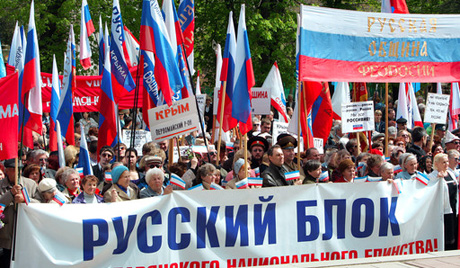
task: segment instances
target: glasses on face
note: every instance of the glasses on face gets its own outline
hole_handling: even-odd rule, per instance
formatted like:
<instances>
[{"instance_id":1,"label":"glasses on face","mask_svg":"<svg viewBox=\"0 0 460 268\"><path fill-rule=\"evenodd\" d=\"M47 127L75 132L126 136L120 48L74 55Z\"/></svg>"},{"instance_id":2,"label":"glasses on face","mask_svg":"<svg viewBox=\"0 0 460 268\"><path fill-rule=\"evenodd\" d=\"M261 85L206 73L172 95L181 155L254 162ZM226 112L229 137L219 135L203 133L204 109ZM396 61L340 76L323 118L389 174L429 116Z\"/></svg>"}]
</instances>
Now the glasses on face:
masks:
<instances>
[{"instance_id":1,"label":"glasses on face","mask_svg":"<svg viewBox=\"0 0 460 268\"><path fill-rule=\"evenodd\" d=\"M149 168L160 168L163 166L160 164L153 164L149 165Z\"/></svg>"},{"instance_id":2,"label":"glasses on face","mask_svg":"<svg viewBox=\"0 0 460 268\"><path fill-rule=\"evenodd\" d=\"M217 155L217 152L209 152L210 157L211 156L213 156Z\"/></svg>"},{"instance_id":3,"label":"glasses on face","mask_svg":"<svg viewBox=\"0 0 460 268\"><path fill-rule=\"evenodd\" d=\"M460 143L460 141L459 141L452 142L456 145L459 145Z\"/></svg>"},{"instance_id":4,"label":"glasses on face","mask_svg":"<svg viewBox=\"0 0 460 268\"><path fill-rule=\"evenodd\" d=\"M44 158L38 160L41 162L48 162L48 159Z\"/></svg>"},{"instance_id":5,"label":"glasses on face","mask_svg":"<svg viewBox=\"0 0 460 268\"><path fill-rule=\"evenodd\" d=\"M404 134L400 136L404 137L409 137L409 135L407 134Z\"/></svg>"},{"instance_id":6,"label":"glasses on face","mask_svg":"<svg viewBox=\"0 0 460 268\"><path fill-rule=\"evenodd\" d=\"M263 152L263 149L258 149L256 148L251 151L255 152Z\"/></svg>"}]
</instances>

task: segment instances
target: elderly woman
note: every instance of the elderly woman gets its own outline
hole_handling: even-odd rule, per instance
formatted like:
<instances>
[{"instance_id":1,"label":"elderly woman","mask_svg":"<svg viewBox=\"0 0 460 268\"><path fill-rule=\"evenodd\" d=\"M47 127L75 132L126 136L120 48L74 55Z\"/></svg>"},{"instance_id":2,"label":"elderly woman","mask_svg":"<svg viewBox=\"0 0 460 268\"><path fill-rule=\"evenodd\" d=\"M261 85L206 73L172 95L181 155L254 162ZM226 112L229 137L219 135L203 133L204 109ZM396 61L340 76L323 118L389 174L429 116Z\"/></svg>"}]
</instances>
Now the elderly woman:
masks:
<instances>
[{"instance_id":1,"label":"elderly woman","mask_svg":"<svg viewBox=\"0 0 460 268\"><path fill-rule=\"evenodd\" d=\"M23 172L23 176L27 178L29 178L36 182L37 184L37 186L42 179L43 179L40 166L35 164L29 164L31 165L27 165Z\"/></svg>"},{"instance_id":2,"label":"elderly woman","mask_svg":"<svg viewBox=\"0 0 460 268\"><path fill-rule=\"evenodd\" d=\"M335 180L334 183L349 182L353 182L355 177L356 171L355 165L352 160L348 159L344 159L346 160L341 161L339 165L338 170L340 172L340 176L339 179Z\"/></svg>"},{"instance_id":3,"label":"elderly woman","mask_svg":"<svg viewBox=\"0 0 460 268\"><path fill-rule=\"evenodd\" d=\"M405 153L400 156L399 160L402 171L396 175L396 179L400 179L407 180L411 179L416 175L418 164L416 156L410 153Z\"/></svg>"},{"instance_id":4,"label":"elderly woman","mask_svg":"<svg viewBox=\"0 0 460 268\"><path fill-rule=\"evenodd\" d=\"M371 177L378 177L380 176L379 171L380 173L380 168L383 162L383 160L381 156L380 155L372 154L367 160L367 175Z\"/></svg>"},{"instance_id":5,"label":"elderly woman","mask_svg":"<svg viewBox=\"0 0 460 268\"><path fill-rule=\"evenodd\" d=\"M43 197L44 203L56 203L61 205L65 203L70 203L66 196L57 189L57 184L55 180L50 178L46 178L42 180L41 180L39 184L38 185L38 189L41 194Z\"/></svg>"},{"instance_id":6,"label":"elderly woman","mask_svg":"<svg viewBox=\"0 0 460 268\"><path fill-rule=\"evenodd\" d=\"M394 177L394 165L388 162L384 162L380 167L379 172L382 178L382 181L392 181Z\"/></svg>"},{"instance_id":7,"label":"elderly woman","mask_svg":"<svg viewBox=\"0 0 460 268\"><path fill-rule=\"evenodd\" d=\"M86 175L82 180L81 186L83 190L83 192L78 195L73 201L72 203L90 204L93 203L100 203L104 202L104 201L102 197L96 194L98 179L96 176L92 175Z\"/></svg>"},{"instance_id":8,"label":"elderly woman","mask_svg":"<svg viewBox=\"0 0 460 268\"><path fill-rule=\"evenodd\" d=\"M173 189L171 185L164 187L163 183L164 181L164 175L163 171L158 168L154 167L156 168L149 169L146 174L145 179L147 183L148 187L143 188L140 192L140 198L146 198L156 196L160 196L165 195L171 193Z\"/></svg>"},{"instance_id":9,"label":"elderly woman","mask_svg":"<svg viewBox=\"0 0 460 268\"><path fill-rule=\"evenodd\" d=\"M62 174L61 178L62 184L66 188L61 192L71 201L80 194L80 174L74 169L70 168L65 170Z\"/></svg>"},{"instance_id":10,"label":"elderly woman","mask_svg":"<svg viewBox=\"0 0 460 268\"><path fill-rule=\"evenodd\" d=\"M112 180L112 185L104 194L104 202L117 202L133 200L138 199L138 196L136 190L130 186L131 174L128 168L124 166L120 165L113 168L111 172Z\"/></svg>"},{"instance_id":11,"label":"elderly woman","mask_svg":"<svg viewBox=\"0 0 460 268\"><path fill-rule=\"evenodd\" d=\"M217 182L219 178L218 179L215 172L216 168L212 164L208 163L203 165L198 169L196 178L194 181L193 186L197 185L202 184L204 189L209 190L210 188L211 183L215 183Z\"/></svg>"},{"instance_id":12,"label":"elderly woman","mask_svg":"<svg viewBox=\"0 0 460 268\"><path fill-rule=\"evenodd\" d=\"M442 180L445 184L447 188L447 194L445 190L445 192L448 196L451 211L445 208L444 221L444 234L445 250L452 250L457 249L457 232L458 228L457 207L458 183L455 176L452 172L448 170L449 161L448 159L448 155L443 153L438 153L434 158L434 171L429 174L430 182L435 181ZM447 200L444 202L447 203Z\"/></svg>"},{"instance_id":13,"label":"elderly woman","mask_svg":"<svg viewBox=\"0 0 460 268\"><path fill-rule=\"evenodd\" d=\"M303 181L303 184L310 184L317 183L320 177L322 172L322 168L321 164L322 163L317 160L308 160L305 164L303 168L304 169L305 177Z\"/></svg>"},{"instance_id":14,"label":"elderly woman","mask_svg":"<svg viewBox=\"0 0 460 268\"><path fill-rule=\"evenodd\" d=\"M233 165L233 179L228 182L226 186L226 189L237 189L236 183L247 177L245 175L247 170L248 174L249 175L250 175L249 170L249 165L245 165L245 162L243 158L239 158Z\"/></svg>"}]
</instances>

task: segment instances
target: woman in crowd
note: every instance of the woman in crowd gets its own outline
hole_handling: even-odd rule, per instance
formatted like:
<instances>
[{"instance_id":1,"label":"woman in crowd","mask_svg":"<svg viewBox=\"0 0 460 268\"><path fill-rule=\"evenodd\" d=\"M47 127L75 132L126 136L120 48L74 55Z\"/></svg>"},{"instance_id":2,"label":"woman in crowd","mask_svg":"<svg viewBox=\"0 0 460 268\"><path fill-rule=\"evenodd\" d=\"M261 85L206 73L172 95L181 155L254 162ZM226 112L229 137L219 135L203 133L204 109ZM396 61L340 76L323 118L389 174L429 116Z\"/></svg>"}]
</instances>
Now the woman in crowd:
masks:
<instances>
[{"instance_id":1,"label":"woman in crowd","mask_svg":"<svg viewBox=\"0 0 460 268\"><path fill-rule=\"evenodd\" d=\"M137 159L138 155L136 149L132 148L128 148L125 153L125 156L123 160L123 164L127 167L131 173L131 180L136 184L138 184L140 179L139 174L136 167L137 163Z\"/></svg>"},{"instance_id":2,"label":"woman in crowd","mask_svg":"<svg viewBox=\"0 0 460 268\"><path fill-rule=\"evenodd\" d=\"M444 222L444 238L445 250L456 250L457 248L458 221L457 214L457 207L458 185L454 174L450 171L448 169L449 162L447 154L441 153L434 156L434 170L430 175L429 173L430 183L432 183L441 180L446 184L447 190L445 193L448 197L448 201L449 202L445 201Z\"/></svg>"},{"instance_id":3,"label":"woman in crowd","mask_svg":"<svg viewBox=\"0 0 460 268\"><path fill-rule=\"evenodd\" d=\"M311 184L320 182L319 179L320 177L322 172L322 168L321 164L322 163L317 160L308 160L305 164L303 168L304 169L305 177L303 181L303 184Z\"/></svg>"},{"instance_id":4,"label":"woman in crowd","mask_svg":"<svg viewBox=\"0 0 460 268\"><path fill-rule=\"evenodd\" d=\"M244 162L245 162L243 158L240 158L234 163L233 168L233 179L228 182L226 186L226 189L237 189L236 183L242 180L247 177L245 175L247 170L249 177L250 175L249 170L249 165L245 165Z\"/></svg>"},{"instance_id":5,"label":"woman in crowd","mask_svg":"<svg viewBox=\"0 0 460 268\"><path fill-rule=\"evenodd\" d=\"M138 199L137 191L131 187L130 184L131 178L131 174L128 168L122 165L120 165L113 168L111 172L112 180L112 185L104 194L104 202L117 202L133 200Z\"/></svg>"},{"instance_id":6,"label":"woman in crowd","mask_svg":"<svg viewBox=\"0 0 460 268\"><path fill-rule=\"evenodd\" d=\"M400 179L407 180L413 178L416 174L418 165L416 156L410 153L406 153L401 155L399 161L400 161L400 165L402 169L402 172L401 172L396 175L396 179Z\"/></svg>"},{"instance_id":7,"label":"woman in crowd","mask_svg":"<svg viewBox=\"0 0 460 268\"><path fill-rule=\"evenodd\" d=\"M77 162L78 160L77 156L78 154L78 148L72 145L68 145L64 150L64 154L66 166L73 168Z\"/></svg>"},{"instance_id":8,"label":"woman in crowd","mask_svg":"<svg viewBox=\"0 0 460 268\"><path fill-rule=\"evenodd\" d=\"M398 146L394 147L391 153L390 160L391 163L396 166L397 165L399 165L399 160L400 156L406 152L406 151L405 147L401 147Z\"/></svg>"},{"instance_id":9,"label":"woman in crowd","mask_svg":"<svg viewBox=\"0 0 460 268\"><path fill-rule=\"evenodd\" d=\"M381 156L379 155L373 154L368 158L367 163L367 175L370 177L379 177L380 175L380 168L383 162L383 160Z\"/></svg>"},{"instance_id":10,"label":"woman in crowd","mask_svg":"<svg viewBox=\"0 0 460 268\"><path fill-rule=\"evenodd\" d=\"M420 159L419 166L418 170L421 172L425 174L430 174L433 170L432 166L433 162L433 157L429 155L425 155L427 156L424 156Z\"/></svg>"},{"instance_id":11,"label":"woman in crowd","mask_svg":"<svg viewBox=\"0 0 460 268\"><path fill-rule=\"evenodd\" d=\"M382 178L382 181L392 181L394 177L394 165L388 162L384 162L380 167L379 172Z\"/></svg>"},{"instance_id":12,"label":"woman in crowd","mask_svg":"<svg viewBox=\"0 0 460 268\"><path fill-rule=\"evenodd\" d=\"M164 181L164 172L160 169L155 167L153 168L148 170L145 177L148 186L144 188L140 191L140 199L145 198L164 195L169 194L173 191L172 185L167 185L169 186L164 187L163 183Z\"/></svg>"},{"instance_id":13,"label":"woman in crowd","mask_svg":"<svg viewBox=\"0 0 460 268\"><path fill-rule=\"evenodd\" d=\"M85 134L88 135L88 132L91 127L98 127L98 124L93 118L89 117L89 113L88 112L84 112L83 114L83 118L79 120L80 125L84 127Z\"/></svg>"},{"instance_id":14,"label":"woman in crowd","mask_svg":"<svg viewBox=\"0 0 460 268\"><path fill-rule=\"evenodd\" d=\"M210 188L211 183L215 183L219 180L218 179L215 173L216 168L212 164L208 163L205 164L198 168L197 174L193 184L194 186L197 185L202 184L204 189L209 190Z\"/></svg>"},{"instance_id":15,"label":"woman in crowd","mask_svg":"<svg viewBox=\"0 0 460 268\"><path fill-rule=\"evenodd\" d=\"M70 202L63 193L62 193L58 190L56 186L57 186L55 179L45 178L38 183L38 189L41 194L43 197L43 202L46 203L56 203L60 205L62 205L66 203L70 203Z\"/></svg>"},{"instance_id":16,"label":"woman in crowd","mask_svg":"<svg viewBox=\"0 0 460 268\"><path fill-rule=\"evenodd\" d=\"M336 181L335 179L334 183L341 182L353 182L355 177L356 171L355 165L351 159L346 159L342 161L341 161L339 165L338 170L340 172L340 176Z\"/></svg>"},{"instance_id":17,"label":"woman in crowd","mask_svg":"<svg viewBox=\"0 0 460 268\"><path fill-rule=\"evenodd\" d=\"M344 160L350 160L351 162L351 154L345 149L341 149L343 150L338 151L336 161L339 165L340 167L340 163ZM330 178L332 182L340 181L343 179L342 176L341 172L338 167L332 172L332 173Z\"/></svg>"},{"instance_id":18,"label":"woman in crowd","mask_svg":"<svg viewBox=\"0 0 460 268\"><path fill-rule=\"evenodd\" d=\"M100 196L96 194L98 179L96 176L92 175L86 175L82 180L81 186L83 190L73 201L72 203L90 204L93 203L100 203L104 202L103 198Z\"/></svg>"},{"instance_id":19,"label":"woman in crowd","mask_svg":"<svg viewBox=\"0 0 460 268\"><path fill-rule=\"evenodd\" d=\"M40 166L35 164L29 164L31 165L27 165L23 172L23 176L30 179L34 180L37 184L37 186L42 179L43 179Z\"/></svg>"},{"instance_id":20,"label":"woman in crowd","mask_svg":"<svg viewBox=\"0 0 460 268\"><path fill-rule=\"evenodd\" d=\"M444 150L441 143L437 143L433 144L433 145L431 149L431 154L434 158L437 154L445 152L444 151Z\"/></svg>"},{"instance_id":21,"label":"woman in crowd","mask_svg":"<svg viewBox=\"0 0 460 268\"><path fill-rule=\"evenodd\" d=\"M70 202L77 197L80 193L80 174L74 169L70 168L65 170L62 174L61 178L62 184L65 188L63 192L64 195L68 198Z\"/></svg>"}]
</instances>

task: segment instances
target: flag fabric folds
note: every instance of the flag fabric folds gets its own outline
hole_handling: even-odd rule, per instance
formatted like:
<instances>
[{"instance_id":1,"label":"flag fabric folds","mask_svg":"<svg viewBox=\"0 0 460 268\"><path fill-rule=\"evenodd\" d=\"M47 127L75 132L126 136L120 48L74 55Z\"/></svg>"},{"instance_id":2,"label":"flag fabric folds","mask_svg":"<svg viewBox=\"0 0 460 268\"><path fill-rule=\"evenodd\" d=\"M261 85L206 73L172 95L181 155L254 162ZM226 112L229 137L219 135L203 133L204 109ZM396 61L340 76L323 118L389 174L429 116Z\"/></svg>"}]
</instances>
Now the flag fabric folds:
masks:
<instances>
[{"instance_id":1,"label":"flag fabric folds","mask_svg":"<svg viewBox=\"0 0 460 268\"><path fill-rule=\"evenodd\" d=\"M333 114L333 119L337 120L341 120L341 106L343 102L343 104L350 103L351 98L350 97L350 91L348 82L337 82L334 93L331 100L332 104Z\"/></svg>"},{"instance_id":2,"label":"flag fabric folds","mask_svg":"<svg viewBox=\"0 0 460 268\"><path fill-rule=\"evenodd\" d=\"M27 42L25 54L24 67L22 75L20 99L21 104L20 107L20 120L22 120L22 105L25 105L26 109L24 122L20 122L20 126L24 125L24 127L40 134L42 133L42 118L41 85L41 78L39 50L34 15L34 2L32 1L30 10L29 25L27 35ZM30 136L31 132L24 133L25 139L30 141L28 136ZM30 148L33 148L33 144L24 143Z\"/></svg>"},{"instance_id":3,"label":"flag fabric folds","mask_svg":"<svg viewBox=\"0 0 460 268\"><path fill-rule=\"evenodd\" d=\"M221 83L220 79L222 67L222 54L221 45L219 44L217 44L214 48L216 55L216 69L215 88L220 88ZM213 93L216 94L218 94L218 92Z\"/></svg>"},{"instance_id":4,"label":"flag fabric folds","mask_svg":"<svg viewBox=\"0 0 460 268\"><path fill-rule=\"evenodd\" d=\"M100 16L99 19L99 43L98 41L99 47L99 75L103 75L102 74L104 66L105 46L105 44L107 41L105 38L104 31L102 25L102 21Z\"/></svg>"},{"instance_id":5,"label":"flag fabric folds","mask_svg":"<svg viewBox=\"0 0 460 268\"><path fill-rule=\"evenodd\" d=\"M119 2L119 0L114 0L113 5L111 30L110 51L111 69L113 93L115 104L119 102L121 98L130 92L135 88L135 84L128 67L126 60L126 41Z\"/></svg>"},{"instance_id":6,"label":"flag fabric folds","mask_svg":"<svg viewBox=\"0 0 460 268\"><path fill-rule=\"evenodd\" d=\"M77 167L82 168L83 168L83 175L93 175L89 153L88 146L86 139L84 128L83 124L81 127L81 135L80 146L79 161Z\"/></svg>"},{"instance_id":7,"label":"flag fabric folds","mask_svg":"<svg viewBox=\"0 0 460 268\"><path fill-rule=\"evenodd\" d=\"M228 23L226 40L223 57L220 80L226 84L225 88L225 92L223 92L224 88L222 83L219 93L219 97L218 114L217 118L218 122L222 125L222 129L226 132L235 127L236 127L237 123L236 119L232 117L232 110L233 90L235 67L236 45L236 39L232 15L234 14L231 11L229 14L229 21ZM223 115L223 122L220 122L221 106L222 99L223 99L222 94L226 94L225 99Z\"/></svg>"},{"instance_id":8,"label":"flag fabric folds","mask_svg":"<svg viewBox=\"0 0 460 268\"><path fill-rule=\"evenodd\" d=\"M189 67L193 76L194 72L194 40L195 18L195 13L194 0L181 0L179 5L178 14L180 25L183 35L183 42L185 47L185 51Z\"/></svg>"},{"instance_id":9,"label":"flag fabric folds","mask_svg":"<svg viewBox=\"0 0 460 268\"><path fill-rule=\"evenodd\" d=\"M362 82L358 82L360 83L353 83L353 90L352 97L352 101L355 102L367 101L368 99L368 95L366 83Z\"/></svg>"},{"instance_id":10,"label":"flag fabric folds","mask_svg":"<svg viewBox=\"0 0 460 268\"><path fill-rule=\"evenodd\" d=\"M155 60L153 52L142 50L141 51L140 68L140 72L143 78L143 107L142 111L143 115L143 119L146 125L149 126L148 110L161 105L165 104L164 99L162 93L159 89L155 77L154 73L155 65Z\"/></svg>"},{"instance_id":11,"label":"flag fabric folds","mask_svg":"<svg viewBox=\"0 0 460 268\"><path fill-rule=\"evenodd\" d=\"M75 145L74 130L73 107L73 91L76 87L76 75L75 44L73 28L71 24L69 34L69 38L67 44L67 48L65 56L64 69L64 75L62 84L62 88L57 116L57 121L59 121L61 128L61 135L66 138L67 144Z\"/></svg>"},{"instance_id":12,"label":"flag fabric folds","mask_svg":"<svg viewBox=\"0 0 460 268\"><path fill-rule=\"evenodd\" d=\"M332 127L333 119L333 112L330 94L328 82L324 82L322 85L322 89L319 95L313 104L311 112L312 122L312 129L314 137L323 139L324 144L326 144L328 138Z\"/></svg>"},{"instance_id":13,"label":"flag fabric folds","mask_svg":"<svg viewBox=\"0 0 460 268\"><path fill-rule=\"evenodd\" d=\"M17 144L18 138L18 132L13 130L18 130L18 118L19 114L18 109L18 85L19 75L17 71L5 77L0 80L0 107L3 107L2 117L0 117L0 123L3 131L0 132L0 153L0 160L10 159L17 157L18 148Z\"/></svg>"},{"instance_id":14,"label":"flag fabric folds","mask_svg":"<svg viewBox=\"0 0 460 268\"><path fill-rule=\"evenodd\" d=\"M55 57L53 54L53 59L52 82L51 98L50 107L50 121L49 138L50 136L49 145L50 151L58 151L57 134L56 125L59 106L60 100L60 90L61 84L59 79L57 66Z\"/></svg>"},{"instance_id":15,"label":"flag fabric folds","mask_svg":"<svg viewBox=\"0 0 460 268\"><path fill-rule=\"evenodd\" d=\"M261 88L271 88L271 105L279 112L280 118L284 119L284 122L289 122L286 110L286 102L284 93L284 89L279 69L277 63L275 62L265 80Z\"/></svg>"},{"instance_id":16,"label":"flag fabric folds","mask_svg":"<svg viewBox=\"0 0 460 268\"><path fill-rule=\"evenodd\" d=\"M106 50L105 61L101 84L101 93L99 103L100 107L99 122L99 134L97 150L99 156L100 149L104 146L115 146L116 142L117 134L117 128L115 108L115 102L114 97L112 92L111 67L109 55L110 48L109 49Z\"/></svg>"},{"instance_id":17,"label":"flag fabric folds","mask_svg":"<svg viewBox=\"0 0 460 268\"><path fill-rule=\"evenodd\" d=\"M6 70L4 60L3 53L1 49L0 50L0 78L2 78L6 76ZM2 47L0 41L0 48Z\"/></svg>"},{"instance_id":18,"label":"flag fabric folds","mask_svg":"<svg viewBox=\"0 0 460 268\"><path fill-rule=\"evenodd\" d=\"M126 40L126 48L125 57L127 57L127 60L128 68L132 68L133 67L138 66L139 60L139 50L140 50L139 46L139 42L132 33L125 25L124 27L125 34Z\"/></svg>"},{"instance_id":19,"label":"flag fabric folds","mask_svg":"<svg viewBox=\"0 0 460 268\"><path fill-rule=\"evenodd\" d=\"M91 48L89 40L89 37L94 33L95 29L90 14L89 8L86 0L82 0L81 13L80 36L80 62L82 66L85 70L91 67L91 54L92 56Z\"/></svg>"},{"instance_id":20,"label":"flag fabric folds","mask_svg":"<svg viewBox=\"0 0 460 268\"><path fill-rule=\"evenodd\" d=\"M242 135L244 135L252 129L251 105L252 95L252 87L255 85L255 81L249 44L245 20L245 5L241 4L240 16L238 26L238 31L236 49L235 70L234 77L233 100L238 100L238 102L232 101L232 117L236 119L239 123L239 128Z\"/></svg>"},{"instance_id":21,"label":"flag fabric folds","mask_svg":"<svg viewBox=\"0 0 460 268\"><path fill-rule=\"evenodd\" d=\"M458 121L459 117L458 114L460 114L460 95L459 86L458 82L456 82L451 84L450 102L449 109L449 125L448 127L451 132L458 127Z\"/></svg>"},{"instance_id":22,"label":"flag fabric folds","mask_svg":"<svg viewBox=\"0 0 460 268\"><path fill-rule=\"evenodd\" d=\"M174 91L175 92L182 89L183 85L178 66L176 63L173 51L173 47L171 45L165 23L162 16L157 0L144 0L141 20L140 41L140 49L152 52L155 54L155 77L159 87L163 94L165 101L168 105L172 105Z\"/></svg>"},{"instance_id":23,"label":"flag fabric folds","mask_svg":"<svg viewBox=\"0 0 460 268\"><path fill-rule=\"evenodd\" d=\"M407 5L405 0L382 0L381 7L381 12L384 13L396 13L407 14L409 13Z\"/></svg>"}]
</instances>

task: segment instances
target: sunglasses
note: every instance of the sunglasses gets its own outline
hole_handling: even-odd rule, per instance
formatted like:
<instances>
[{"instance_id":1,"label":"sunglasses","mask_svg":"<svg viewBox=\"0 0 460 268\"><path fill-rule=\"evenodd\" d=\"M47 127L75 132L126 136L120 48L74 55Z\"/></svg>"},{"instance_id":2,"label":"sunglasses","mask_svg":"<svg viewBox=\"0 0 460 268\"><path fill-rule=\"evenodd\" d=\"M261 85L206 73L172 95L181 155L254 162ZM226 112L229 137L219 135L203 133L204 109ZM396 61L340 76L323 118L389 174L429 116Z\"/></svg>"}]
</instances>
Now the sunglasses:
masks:
<instances>
[{"instance_id":1,"label":"sunglasses","mask_svg":"<svg viewBox=\"0 0 460 268\"><path fill-rule=\"evenodd\" d=\"M150 167L148 168L160 168L163 166L160 164L153 164L148 166Z\"/></svg>"}]
</instances>

